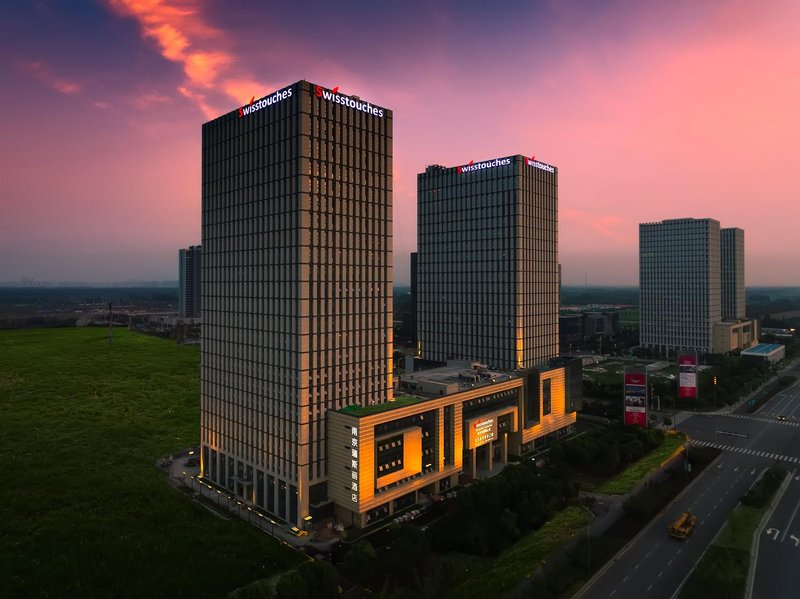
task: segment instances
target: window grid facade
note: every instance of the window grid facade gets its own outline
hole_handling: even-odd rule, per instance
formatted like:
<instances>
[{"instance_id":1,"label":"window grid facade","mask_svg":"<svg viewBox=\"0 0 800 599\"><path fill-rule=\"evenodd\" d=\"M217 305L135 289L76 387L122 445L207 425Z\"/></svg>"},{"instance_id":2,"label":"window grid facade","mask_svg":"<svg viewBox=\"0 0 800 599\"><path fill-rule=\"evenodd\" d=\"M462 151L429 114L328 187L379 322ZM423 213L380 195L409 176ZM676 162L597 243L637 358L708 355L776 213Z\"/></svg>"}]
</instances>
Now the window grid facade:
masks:
<instances>
[{"instance_id":1,"label":"window grid facade","mask_svg":"<svg viewBox=\"0 0 800 599\"><path fill-rule=\"evenodd\" d=\"M724 228L720 230L721 238L721 256L722 318L726 320L739 320L746 318L745 301L745 275L744 252L744 231L739 228Z\"/></svg>"},{"instance_id":2,"label":"window grid facade","mask_svg":"<svg viewBox=\"0 0 800 599\"><path fill-rule=\"evenodd\" d=\"M530 165L523 156L514 156L505 164L482 170L461 173L459 168L432 166L418 176L417 326L419 351L425 359L443 362L452 359L477 360L495 368L511 370L533 367L544 364L558 353L557 171L551 172Z\"/></svg>"},{"instance_id":3,"label":"window grid facade","mask_svg":"<svg viewBox=\"0 0 800 599\"><path fill-rule=\"evenodd\" d=\"M714 325L722 320L721 283L720 223L713 219L697 219L687 218L640 224L640 345L661 351L692 350L709 354L712 350Z\"/></svg>"},{"instance_id":4,"label":"window grid facade","mask_svg":"<svg viewBox=\"0 0 800 599\"><path fill-rule=\"evenodd\" d=\"M220 460L228 460L228 479L213 481L295 525L309 514L310 497L326 497L326 411L352 405L369 405L391 399L392 305L392 113L385 109L381 117L316 96L314 86L304 80L276 93L282 99L242 117L235 111L203 125L202 178L203 293L204 317L201 366L201 443L213 449ZM226 470L203 463L204 476Z\"/></svg>"}]
</instances>

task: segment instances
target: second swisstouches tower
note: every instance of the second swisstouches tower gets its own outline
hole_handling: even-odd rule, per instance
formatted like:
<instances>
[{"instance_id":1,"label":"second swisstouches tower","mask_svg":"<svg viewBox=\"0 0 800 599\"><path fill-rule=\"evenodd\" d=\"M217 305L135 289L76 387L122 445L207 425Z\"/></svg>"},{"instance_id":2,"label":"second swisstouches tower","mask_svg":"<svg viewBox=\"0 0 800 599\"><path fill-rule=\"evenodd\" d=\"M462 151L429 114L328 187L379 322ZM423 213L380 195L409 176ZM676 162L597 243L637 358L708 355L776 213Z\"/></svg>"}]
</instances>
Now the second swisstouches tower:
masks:
<instances>
[{"instance_id":1,"label":"second swisstouches tower","mask_svg":"<svg viewBox=\"0 0 800 599\"><path fill-rule=\"evenodd\" d=\"M534 159L517 155L447 168L434 164L418 175L418 254L417 258L418 310L418 351L423 358L439 362L454 360L478 361L490 367L505 370L521 370L544 365L558 354L558 254L557 249L558 173L556 168Z\"/></svg>"},{"instance_id":2,"label":"second swisstouches tower","mask_svg":"<svg viewBox=\"0 0 800 599\"><path fill-rule=\"evenodd\" d=\"M201 369L201 435L203 476L247 501L297 526L328 498L328 476L326 411L351 405L366 406L390 400L392 391L392 111L302 80L202 125L202 218L204 318Z\"/></svg>"}]
</instances>

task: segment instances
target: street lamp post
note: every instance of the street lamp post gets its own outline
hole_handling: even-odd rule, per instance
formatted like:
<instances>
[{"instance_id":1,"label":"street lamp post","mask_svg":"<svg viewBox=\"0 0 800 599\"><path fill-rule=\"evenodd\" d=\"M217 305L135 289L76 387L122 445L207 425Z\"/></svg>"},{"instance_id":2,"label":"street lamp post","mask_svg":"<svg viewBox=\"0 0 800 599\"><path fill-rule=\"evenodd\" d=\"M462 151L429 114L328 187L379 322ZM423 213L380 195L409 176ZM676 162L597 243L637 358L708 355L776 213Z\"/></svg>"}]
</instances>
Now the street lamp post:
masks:
<instances>
[{"instance_id":1,"label":"street lamp post","mask_svg":"<svg viewBox=\"0 0 800 599\"><path fill-rule=\"evenodd\" d=\"M591 510L585 506L581 505L581 508L591 515L592 520L587 524L586 529L587 548L588 560L587 564L588 568L588 576L591 577L591 571L592 573L591 564L591 557L590 534L590 529L591 521L595 518L595 514Z\"/></svg>"}]
</instances>

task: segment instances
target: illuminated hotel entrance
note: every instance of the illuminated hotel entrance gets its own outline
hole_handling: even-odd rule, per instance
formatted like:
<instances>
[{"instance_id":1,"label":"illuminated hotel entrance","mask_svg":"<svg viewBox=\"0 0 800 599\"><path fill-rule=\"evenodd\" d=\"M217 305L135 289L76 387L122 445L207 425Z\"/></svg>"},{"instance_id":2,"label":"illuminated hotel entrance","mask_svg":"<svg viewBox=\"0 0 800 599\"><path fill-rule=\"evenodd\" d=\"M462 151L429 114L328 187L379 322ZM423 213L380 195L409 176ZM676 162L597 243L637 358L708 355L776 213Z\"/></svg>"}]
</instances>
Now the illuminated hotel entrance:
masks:
<instances>
[{"instance_id":1,"label":"illuminated hotel entrance","mask_svg":"<svg viewBox=\"0 0 800 599\"><path fill-rule=\"evenodd\" d=\"M508 434L518 431L517 422L517 416L518 410L516 406L507 406L492 411L486 412L464 420L464 472L469 473L472 478L486 478L500 471L508 462Z\"/></svg>"}]
</instances>

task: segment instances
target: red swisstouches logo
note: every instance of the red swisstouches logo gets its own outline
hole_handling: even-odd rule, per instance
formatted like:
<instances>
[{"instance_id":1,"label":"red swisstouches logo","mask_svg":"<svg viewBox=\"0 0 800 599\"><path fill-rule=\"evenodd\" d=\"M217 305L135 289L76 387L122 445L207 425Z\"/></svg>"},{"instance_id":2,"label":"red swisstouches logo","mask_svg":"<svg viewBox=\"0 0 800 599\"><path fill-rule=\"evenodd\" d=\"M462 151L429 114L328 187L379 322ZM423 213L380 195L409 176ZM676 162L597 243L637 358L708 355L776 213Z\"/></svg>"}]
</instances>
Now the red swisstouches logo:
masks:
<instances>
[{"instance_id":1,"label":"red swisstouches logo","mask_svg":"<svg viewBox=\"0 0 800 599\"><path fill-rule=\"evenodd\" d=\"M473 165L474 164L474 160L472 160L466 165L457 167L457 171L458 173L462 173L463 172L462 170L465 166L468 167Z\"/></svg>"}]
</instances>

